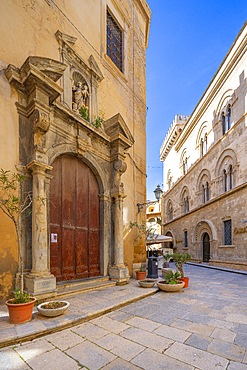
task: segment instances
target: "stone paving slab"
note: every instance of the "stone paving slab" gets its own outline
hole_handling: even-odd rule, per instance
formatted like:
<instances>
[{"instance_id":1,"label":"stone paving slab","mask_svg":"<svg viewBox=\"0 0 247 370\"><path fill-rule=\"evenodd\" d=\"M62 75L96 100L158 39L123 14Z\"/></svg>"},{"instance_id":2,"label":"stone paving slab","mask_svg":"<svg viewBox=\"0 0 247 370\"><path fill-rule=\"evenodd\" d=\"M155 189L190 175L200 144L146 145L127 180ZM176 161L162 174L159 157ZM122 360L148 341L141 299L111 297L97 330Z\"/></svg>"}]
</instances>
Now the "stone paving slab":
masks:
<instances>
[{"instance_id":1,"label":"stone paving slab","mask_svg":"<svg viewBox=\"0 0 247 370\"><path fill-rule=\"evenodd\" d=\"M165 354L178 360L183 361L188 364L197 367L202 370L213 370L211 369L223 370L227 368L228 364L228 360L224 358L217 355L211 354L205 351L200 350L181 343L175 342L165 353Z\"/></svg>"},{"instance_id":2,"label":"stone paving slab","mask_svg":"<svg viewBox=\"0 0 247 370\"><path fill-rule=\"evenodd\" d=\"M67 314L54 319L43 318L35 312L33 321L20 325L11 325L0 313L0 342L3 332L5 339L12 337L18 340L11 346L0 349L0 370L39 370L43 368L50 370L104 369L113 370L136 370L140 369L153 370L247 370L247 324L244 318L247 313L247 276L215 270L204 269L194 266L185 266L185 273L190 276L190 286L179 293L174 294L145 289L139 287L137 282L133 281L127 286L107 288L103 291L96 291L70 297L72 304ZM31 333L39 333L39 329L43 337L24 342L23 338ZM126 302L132 302L128 306Z\"/></svg>"},{"instance_id":3,"label":"stone paving slab","mask_svg":"<svg viewBox=\"0 0 247 370\"><path fill-rule=\"evenodd\" d=\"M0 348L13 343L17 343L22 340L27 340L72 326L82 322L87 321L95 317L100 316L107 312L115 310L118 308L156 293L158 289L157 287L147 289L141 288L136 280L132 279L129 284L122 286L115 286L106 288L102 290L91 291L80 293L75 296L63 297L64 300L68 300L70 302L70 306L67 312L60 316L53 318L48 318L43 316L38 313L36 308L34 309L33 318L31 321L23 324L16 325L9 322L7 306L3 305L0 305Z\"/></svg>"}]
</instances>

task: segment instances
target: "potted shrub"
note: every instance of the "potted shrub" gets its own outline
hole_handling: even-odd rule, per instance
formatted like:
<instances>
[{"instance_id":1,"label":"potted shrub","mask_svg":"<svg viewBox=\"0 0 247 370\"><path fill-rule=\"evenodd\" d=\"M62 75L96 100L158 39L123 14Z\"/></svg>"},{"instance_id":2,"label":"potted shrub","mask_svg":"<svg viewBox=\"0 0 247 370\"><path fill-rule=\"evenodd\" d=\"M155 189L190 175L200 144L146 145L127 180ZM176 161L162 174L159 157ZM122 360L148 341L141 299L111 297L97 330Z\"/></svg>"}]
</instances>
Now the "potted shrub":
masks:
<instances>
[{"instance_id":1,"label":"potted shrub","mask_svg":"<svg viewBox=\"0 0 247 370\"><path fill-rule=\"evenodd\" d=\"M183 287L188 287L189 281L189 277L185 277L183 267L185 263L191 260L191 255L188 253L173 253L173 261L179 272L181 276L181 281L182 279L185 283L185 286Z\"/></svg>"},{"instance_id":2,"label":"potted shrub","mask_svg":"<svg viewBox=\"0 0 247 370\"><path fill-rule=\"evenodd\" d=\"M180 280L181 276L179 272L180 271L175 271L175 272L171 270L166 275L165 280L161 281L158 281L157 284L159 288L160 289L167 292L175 292L180 290L184 287L185 283L184 282Z\"/></svg>"},{"instance_id":3,"label":"potted shrub","mask_svg":"<svg viewBox=\"0 0 247 370\"><path fill-rule=\"evenodd\" d=\"M21 245L20 234L21 216L32 204L31 192L26 193L22 198L19 194L21 185L25 179L24 175L17 173L13 173L11 174L9 170L5 170L1 168L0 171L0 208L4 214L11 219L15 227L18 249L18 256L20 280L20 289L14 292L14 298L10 299L6 302L9 312L9 318L12 323L22 323L31 320L32 316L32 312L36 299L28 294L24 292L23 273L23 263Z\"/></svg>"}]
</instances>

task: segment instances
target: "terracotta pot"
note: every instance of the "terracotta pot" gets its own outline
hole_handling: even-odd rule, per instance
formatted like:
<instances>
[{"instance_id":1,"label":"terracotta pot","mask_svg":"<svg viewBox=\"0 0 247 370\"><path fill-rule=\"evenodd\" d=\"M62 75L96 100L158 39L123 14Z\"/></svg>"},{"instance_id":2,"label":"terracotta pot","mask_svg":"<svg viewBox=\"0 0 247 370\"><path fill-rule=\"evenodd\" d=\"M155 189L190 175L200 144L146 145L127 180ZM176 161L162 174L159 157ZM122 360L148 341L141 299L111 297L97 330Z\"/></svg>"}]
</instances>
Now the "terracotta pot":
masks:
<instances>
[{"instance_id":1,"label":"terracotta pot","mask_svg":"<svg viewBox=\"0 0 247 370\"><path fill-rule=\"evenodd\" d=\"M185 282L184 288L187 288L189 284L189 277L184 277L179 279L184 282Z\"/></svg>"},{"instance_id":2,"label":"terracotta pot","mask_svg":"<svg viewBox=\"0 0 247 370\"><path fill-rule=\"evenodd\" d=\"M43 315L47 317L55 317L63 314L67 309L70 305L70 303L66 301L58 301L65 304L63 307L53 308L45 308L41 307L44 306L49 303L52 303L53 301L49 302L45 302L38 305L37 308L38 312Z\"/></svg>"},{"instance_id":3,"label":"terracotta pot","mask_svg":"<svg viewBox=\"0 0 247 370\"><path fill-rule=\"evenodd\" d=\"M146 271L136 271L136 279L139 280L144 280L146 276Z\"/></svg>"},{"instance_id":4,"label":"terracotta pot","mask_svg":"<svg viewBox=\"0 0 247 370\"><path fill-rule=\"evenodd\" d=\"M37 299L33 297L30 302L17 304L13 304L13 299L8 300L6 303L9 313L9 320L10 322L15 324L28 322L32 319L32 315L34 304L36 300Z\"/></svg>"},{"instance_id":5,"label":"terracotta pot","mask_svg":"<svg viewBox=\"0 0 247 370\"><path fill-rule=\"evenodd\" d=\"M176 284L168 284L164 282L166 281L160 281L158 282L157 283L157 284L159 288L160 289L167 292L175 292L181 290L184 286L185 283L183 282Z\"/></svg>"}]
</instances>

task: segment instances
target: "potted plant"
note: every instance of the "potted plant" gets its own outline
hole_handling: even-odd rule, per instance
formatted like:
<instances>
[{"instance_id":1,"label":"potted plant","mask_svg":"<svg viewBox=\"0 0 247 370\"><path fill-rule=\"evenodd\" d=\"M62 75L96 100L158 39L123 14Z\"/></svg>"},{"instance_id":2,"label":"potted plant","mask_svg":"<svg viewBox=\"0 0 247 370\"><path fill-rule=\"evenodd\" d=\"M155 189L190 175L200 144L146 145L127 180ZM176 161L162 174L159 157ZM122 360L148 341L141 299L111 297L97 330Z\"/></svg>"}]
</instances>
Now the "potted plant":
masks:
<instances>
[{"instance_id":1,"label":"potted plant","mask_svg":"<svg viewBox=\"0 0 247 370\"><path fill-rule=\"evenodd\" d=\"M185 263L191 260L191 255L188 253L173 253L172 258L173 256L173 261L179 272L181 276L181 281L182 279L185 283L185 288L188 287L189 281L189 277L185 277L183 267Z\"/></svg>"},{"instance_id":2,"label":"potted plant","mask_svg":"<svg viewBox=\"0 0 247 370\"><path fill-rule=\"evenodd\" d=\"M15 227L18 249L18 256L20 280L20 289L14 292L14 298L7 300L6 304L8 308L10 321L13 323L22 323L31 320L32 316L32 312L36 299L30 295L24 292L23 265L20 234L21 216L32 204L31 192L27 192L22 198L19 194L21 185L24 182L25 178L22 174L16 173L11 174L9 170L5 170L1 168L0 171L0 208L4 214L11 219Z\"/></svg>"},{"instance_id":3,"label":"potted plant","mask_svg":"<svg viewBox=\"0 0 247 370\"><path fill-rule=\"evenodd\" d=\"M61 315L67 310L70 305L70 303L66 301L50 301L48 302L44 302L38 305L37 308L38 312L43 315L47 317L53 317Z\"/></svg>"},{"instance_id":4,"label":"potted plant","mask_svg":"<svg viewBox=\"0 0 247 370\"><path fill-rule=\"evenodd\" d=\"M160 289L167 292L175 292L180 290L184 287L185 283L180 279L181 277L179 271L175 271L175 272L171 270L171 271L168 272L165 278L166 279L162 281L158 281L157 284L159 288Z\"/></svg>"}]
</instances>

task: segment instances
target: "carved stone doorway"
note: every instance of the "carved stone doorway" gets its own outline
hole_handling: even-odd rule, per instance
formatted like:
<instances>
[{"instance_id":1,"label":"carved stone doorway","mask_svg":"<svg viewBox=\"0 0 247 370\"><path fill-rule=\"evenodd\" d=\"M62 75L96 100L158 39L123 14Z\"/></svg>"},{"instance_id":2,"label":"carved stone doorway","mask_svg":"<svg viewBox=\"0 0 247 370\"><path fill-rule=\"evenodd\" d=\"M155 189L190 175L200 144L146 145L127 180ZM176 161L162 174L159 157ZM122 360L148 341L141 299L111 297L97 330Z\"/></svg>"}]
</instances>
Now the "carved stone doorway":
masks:
<instances>
[{"instance_id":1,"label":"carved stone doorway","mask_svg":"<svg viewBox=\"0 0 247 370\"><path fill-rule=\"evenodd\" d=\"M98 276L100 275L100 225L99 198L99 187L95 176L90 168L84 163L77 158L69 155L62 155L55 160L53 164L52 176L50 191L50 272L55 275L58 281L72 280Z\"/></svg>"},{"instance_id":2,"label":"carved stone doorway","mask_svg":"<svg viewBox=\"0 0 247 370\"><path fill-rule=\"evenodd\" d=\"M203 252L203 262L209 262L210 258L210 239L209 234L205 232L202 236Z\"/></svg>"}]
</instances>

